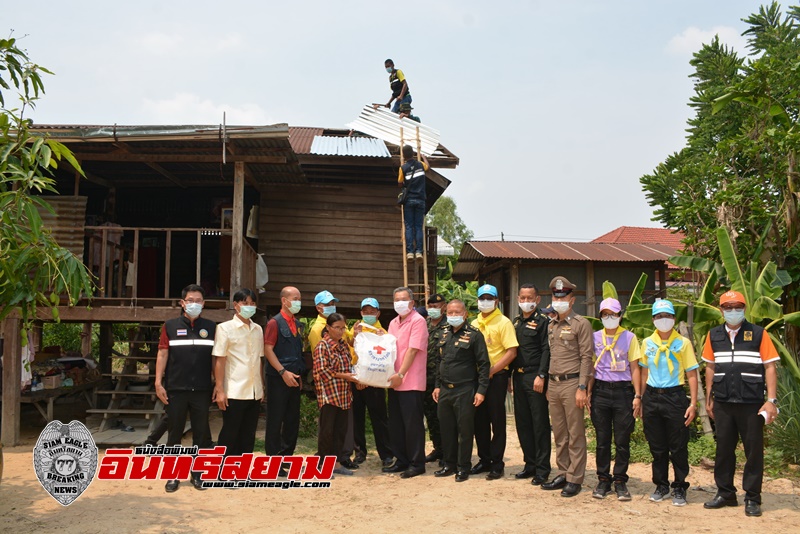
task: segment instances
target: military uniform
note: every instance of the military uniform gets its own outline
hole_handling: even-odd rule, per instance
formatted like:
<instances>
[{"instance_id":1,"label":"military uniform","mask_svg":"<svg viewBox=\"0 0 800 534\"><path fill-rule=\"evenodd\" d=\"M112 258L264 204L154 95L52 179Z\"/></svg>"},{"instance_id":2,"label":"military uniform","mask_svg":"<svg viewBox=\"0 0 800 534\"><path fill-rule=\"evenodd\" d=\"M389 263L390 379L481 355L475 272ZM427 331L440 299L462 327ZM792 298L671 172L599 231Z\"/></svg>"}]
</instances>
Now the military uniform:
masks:
<instances>
[{"instance_id":1,"label":"military uniform","mask_svg":"<svg viewBox=\"0 0 800 534\"><path fill-rule=\"evenodd\" d=\"M477 329L465 323L456 332L449 326L443 329L445 334L438 345L438 363L435 381L435 387L439 388L438 415L441 426L444 468L456 469L460 472L470 472L474 431L474 397L477 392L485 396L489 385L489 357L484 337Z\"/></svg>"},{"instance_id":2,"label":"military uniform","mask_svg":"<svg viewBox=\"0 0 800 534\"><path fill-rule=\"evenodd\" d=\"M431 319L427 318L428 333L429 337L428 346L428 356L426 373L426 389L424 403L424 408L425 418L427 422L428 432L434 448L433 454L442 451L440 424L437 413L438 409L437 403L433 400L432 395L435 385L435 378L437 367L439 360L439 345L445 334L447 323L443 315L437 325L433 325Z\"/></svg>"},{"instance_id":3,"label":"military uniform","mask_svg":"<svg viewBox=\"0 0 800 534\"><path fill-rule=\"evenodd\" d=\"M512 365L514 396L514 411L516 427L525 462L524 471L542 479L548 479L551 469L550 462L551 446L549 412L546 394L547 388L547 377L550 361L550 349L548 341L548 329L549 319L537 309L527 319L521 314L513 322L519 344L517 356ZM537 376L545 380L545 388L541 394L533 390L533 385Z\"/></svg>"}]
</instances>

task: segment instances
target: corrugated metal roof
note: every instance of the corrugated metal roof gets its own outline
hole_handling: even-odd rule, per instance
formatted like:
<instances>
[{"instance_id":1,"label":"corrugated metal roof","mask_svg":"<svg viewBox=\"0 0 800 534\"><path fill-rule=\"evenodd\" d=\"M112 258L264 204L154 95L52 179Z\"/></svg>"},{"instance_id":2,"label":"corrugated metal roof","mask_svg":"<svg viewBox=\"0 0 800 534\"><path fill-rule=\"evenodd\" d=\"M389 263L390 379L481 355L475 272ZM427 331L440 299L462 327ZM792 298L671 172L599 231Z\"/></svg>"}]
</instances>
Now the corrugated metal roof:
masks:
<instances>
[{"instance_id":1,"label":"corrugated metal roof","mask_svg":"<svg viewBox=\"0 0 800 534\"><path fill-rule=\"evenodd\" d=\"M312 154L321 155L375 157L387 158L392 157L383 140L370 137L339 137L318 135L313 138L313 142L309 152Z\"/></svg>"},{"instance_id":2,"label":"corrugated metal roof","mask_svg":"<svg viewBox=\"0 0 800 534\"><path fill-rule=\"evenodd\" d=\"M496 259L544 260L567 261L624 262L664 262L678 251L672 246L660 244L558 242L493 241L470 241L463 247L453 273L455 279L470 279L477 275L485 260Z\"/></svg>"},{"instance_id":3,"label":"corrugated metal roof","mask_svg":"<svg viewBox=\"0 0 800 534\"><path fill-rule=\"evenodd\" d=\"M310 154L310 152L314 137L322 135L324 131L323 128L309 127L289 127L289 141L293 150L297 154Z\"/></svg>"},{"instance_id":4,"label":"corrugated metal roof","mask_svg":"<svg viewBox=\"0 0 800 534\"><path fill-rule=\"evenodd\" d=\"M429 157L438 149L440 133L436 130L423 124L406 118L400 119L398 115L385 108L374 108L370 105L365 105L358 118L346 126L353 129L378 138L395 145L408 144L416 149L416 129L419 128L421 149L422 153ZM403 141L401 144L401 127L403 135Z\"/></svg>"}]
</instances>

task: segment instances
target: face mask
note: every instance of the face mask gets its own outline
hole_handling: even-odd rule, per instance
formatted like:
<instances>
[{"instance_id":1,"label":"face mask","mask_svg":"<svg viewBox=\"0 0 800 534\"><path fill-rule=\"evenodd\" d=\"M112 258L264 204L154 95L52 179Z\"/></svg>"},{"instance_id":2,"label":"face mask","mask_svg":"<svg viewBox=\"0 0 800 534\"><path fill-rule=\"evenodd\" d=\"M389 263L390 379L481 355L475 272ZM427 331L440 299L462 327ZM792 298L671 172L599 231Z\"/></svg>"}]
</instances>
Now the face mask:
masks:
<instances>
[{"instance_id":1,"label":"face mask","mask_svg":"<svg viewBox=\"0 0 800 534\"><path fill-rule=\"evenodd\" d=\"M256 310L256 306L252 305L241 305L239 310L239 314L242 318L247 319L251 318L255 314Z\"/></svg>"},{"instance_id":2,"label":"face mask","mask_svg":"<svg viewBox=\"0 0 800 534\"><path fill-rule=\"evenodd\" d=\"M610 317L608 318L603 318L602 321L603 325L606 329L611 330L618 328L622 317Z\"/></svg>"},{"instance_id":3,"label":"face mask","mask_svg":"<svg viewBox=\"0 0 800 534\"><path fill-rule=\"evenodd\" d=\"M441 309L437 308L428 308L427 311L430 318L435 320L441 318Z\"/></svg>"},{"instance_id":4,"label":"face mask","mask_svg":"<svg viewBox=\"0 0 800 534\"><path fill-rule=\"evenodd\" d=\"M745 317L745 313L743 309L741 310L724 310L723 313L724 318L727 324L734 326L737 326L743 322Z\"/></svg>"},{"instance_id":5,"label":"face mask","mask_svg":"<svg viewBox=\"0 0 800 534\"><path fill-rule=\"evenodd\" d=\"M374 325L377 321L377 316L371 315L362 315L362 318L363 322L369 325Z\"/></svg>"},{"instance_id":6,"label":"face mask","mask_svg":"<svg viewBox=\"0 0 800 534\"><path fill-rule=\"evenodd\" d=\"M464 322L464 317L462 316L447 316L447 321L450 326L456 328L460 327Z\"/></svg>"},{"instance_id":7,"label":"face mask","mask_svg":"<svg viewBox=\"0 0 800 534\"><path fill-rule=\"evenodd\" d=\"M410 313L410 301L395 301L394 304L394 309L396 313L401 316L404 316Z\"/></svg>"},{"instance_id":8,"label":"face mask","mask_svg":"<svg viewBox=\"0 0 800 534\"><path fill-rule=\"evenodd\" d=\"M536 307L536 303L532 302L518 302L519 306L521 310L525 313L531 313Z\"/></svg>"},{"instance_id":9,"label":"face mask","mask_svg":"<svg viewBox=\"0 0 800 534\"><path fill-rule=\"evenodd\" d=\"M336 307L335 305L333 306L325 306L323 307L322 316L326 318L330 315L336 312Z\"/></svg>"},{"instance_id":10,"label":"face mask","mask_svg":"<svg viewBox=\"0 0 800 534\"><path fill-rule=\"evenodd\" d=\"M479 311L483 313L487 313L493 311L495 307L495 300L482 300L478 299L478 307Z\"/></svg>"},{"instance_id":11,"label":"face mask","mask_svg":"<svg viewBox=\"0 0 800 534\"><path fill-rule=\"evenodd\" d=\"M654 320L654 324L658 331L665 333L669 332L673 329L675 322L675 318L663 318Z\"/></svg>"},{"instance_id":12,"label":"face mask","mask_svg":"<svg viewBox=\"0 0 800 534\"><path fill-rule=\"evenodd\" d=\"M196 318L202 313L203 305L199 303L187 303L184 308L186 315L192 318Z\"/></svg>"},{"instance_id":13,"label":"face mask","mask_svg":"<svg viewBox=\"0 0 800 534\"><path fill-rule=\"evenodd\" d=\"M554 310L560 315L565 313L569 310L570 306L569 302L565 301L553 301L551 305Z\"/></svg>"},{"instance_id":14,"label":"face mask","mask_svg":"<svg viewBox=\"0 0 800 534\"><path fill-rule=\"evenodd\" d=\"M387 67L385 68L386 72L391 74L393 70L393 68L391 67Z\"/></svg>"},{"instance_id":15,"label":"face mask","mask_svg":"<svg viewBox=\"0 0 800 534\"><path fill-rule=\"evenodd\" d=\"M301 301L297 300L295 301L291 301L290 309L289 310L292 315L296 314L300 311L301 307Z\"/></svg>"}]
</instances>

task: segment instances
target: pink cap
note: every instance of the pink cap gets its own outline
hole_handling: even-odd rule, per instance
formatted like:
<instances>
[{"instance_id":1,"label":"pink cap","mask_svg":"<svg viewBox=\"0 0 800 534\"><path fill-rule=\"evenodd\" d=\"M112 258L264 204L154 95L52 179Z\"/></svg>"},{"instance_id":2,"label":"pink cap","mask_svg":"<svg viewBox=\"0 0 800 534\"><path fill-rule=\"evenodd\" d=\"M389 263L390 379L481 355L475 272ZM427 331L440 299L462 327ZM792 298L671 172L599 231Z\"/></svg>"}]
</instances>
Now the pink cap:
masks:
<instances>
[{"instance_id":1,"label":"pink cap","mask_svg":"<svg viewBox=\"0 0 800 534\"><path fill-rule=\"evenodd\" d=\"M599 307L600 311L606 310L610 311L614 313L620 313L622 308L618 300L613 298L606 298L601 302Z\"/></svg>"}]
</instances>

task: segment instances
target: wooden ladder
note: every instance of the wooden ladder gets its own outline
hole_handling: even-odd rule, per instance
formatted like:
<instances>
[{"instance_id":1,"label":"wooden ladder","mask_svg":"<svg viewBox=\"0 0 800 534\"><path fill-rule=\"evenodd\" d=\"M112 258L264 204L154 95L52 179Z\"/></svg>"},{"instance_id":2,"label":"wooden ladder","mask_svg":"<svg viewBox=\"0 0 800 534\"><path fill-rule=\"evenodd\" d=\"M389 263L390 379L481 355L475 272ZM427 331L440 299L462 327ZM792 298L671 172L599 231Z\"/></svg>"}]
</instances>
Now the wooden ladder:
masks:
<instances>
[{"instance_id":1,"label":"wooden ladder","mask_svg":"<svg viewBox=\"0 0 800 534\"><path fill-rule=\"evenodd\" d=\"M401 206L401 231L404 286L416 291L424 295L423 305L426 305L431 293L428 278L428 259L426 218L423 214L423 228L422 232L423 248L423 259L421 268L423 272L423 284L419 283L419 269L414 262L416 271L415 284L409 284L408 267L408 262L406 248L404 206ZM401 168L404 162L403 148L405 144L404 135L404 129L401 125L400 130L400 162ZM421 163L421 145L419 128L417 125L416 131L417 158ZM418 290L423 287L422 291Z\"/></svg>"}]
</instances>

